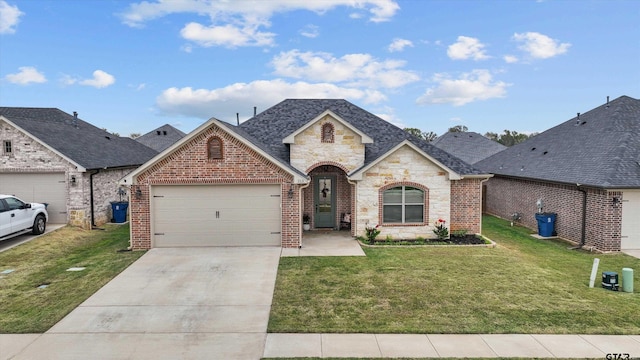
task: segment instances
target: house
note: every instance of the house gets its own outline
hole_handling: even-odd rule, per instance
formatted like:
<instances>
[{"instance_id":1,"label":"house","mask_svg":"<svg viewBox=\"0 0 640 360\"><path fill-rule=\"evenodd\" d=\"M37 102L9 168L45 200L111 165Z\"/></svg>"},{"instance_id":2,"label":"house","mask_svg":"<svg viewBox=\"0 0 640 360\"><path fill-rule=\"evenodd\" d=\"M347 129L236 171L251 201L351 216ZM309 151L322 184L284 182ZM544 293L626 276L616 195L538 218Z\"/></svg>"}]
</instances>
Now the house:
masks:
<instances>
[{"instance_id":1,"label":"house","mask_svg":"<svg viewBox=\"0 0 640 360\"><path fill-rule=\"evenodd\" d=\"M448 132L432 141L431 144L453 155L470 164L474 164L505 149L507 147L480 134L473 132Z\"/></svg>"},{"instance_id":2,"label":"house","mask_svg":"<svg viewBox=\"0 0 640 360\"><path fill-rule=\"evenodd\" d=\"M285 247L299 247L303 245L302 219L304 214L310 215L312 230L338 230L344 225L354 235L363 235L366 227L380 226L381 237L403 238L434 237L433 230L436 219L445 219L451 230L464 229L474 233L481 232L481 183L491 176L343 99L287 99L237 126L212 118L124 178L120 183L130 187L131 245L135 250L156 247L233 245L275 245Z\"/></svg>"},{"instance_id":3,"label":"house","mask_svg":"<svg viewBox=\"0 0 640 360\"><path fill-rule=\"evenodd\" d=\"M486 211L504 218L511 218L513 214L521 214L521 223L532 228L538 227L534 215L538 211L537 201L542 201L543 211L557 213L555 229L558 235L581 246L606 252L623 250L640 249L640 101L624 95L616 99L577 116L519 144L513 146L476 164L480 168L496 175L486 183Z\"/></svg>"},{"instance_id":4,"label":"house","mask_svg":"<svg viewBox=\"0 0 640 360\"><path fill-rule=\"evenodd\" d=\"M179 130L168 124L166 124L141 136L135 139L137 141L148 147L152 148L158 152L161 152L182 138L187 134Z\"/></svg>"},{"instance_id":5,"label":"house","mask_svg":"<svg viewBox=\"0 0 640 360\"><path fill-rule=\"evenodd\" d=\"M111 201L119 201L118 180L157 154L157 152L129 138L119 137L98 128L78 118L77 113L71 115L54 108L0 107L0 193L16 195L24 200L48 203L49 223L67 223L88 229L111 220Z\"/></svg>"}]
</instances>

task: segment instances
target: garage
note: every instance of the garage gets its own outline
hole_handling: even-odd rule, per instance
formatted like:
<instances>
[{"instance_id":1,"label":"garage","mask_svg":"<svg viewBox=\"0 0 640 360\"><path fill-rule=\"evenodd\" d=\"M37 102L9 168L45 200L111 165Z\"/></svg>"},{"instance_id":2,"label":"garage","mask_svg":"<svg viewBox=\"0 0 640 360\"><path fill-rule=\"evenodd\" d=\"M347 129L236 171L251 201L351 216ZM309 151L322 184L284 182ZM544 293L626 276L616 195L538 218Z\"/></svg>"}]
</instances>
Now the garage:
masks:
<instances>
[{"instance_id":1,"label":"garage","mask_svg":"<svg viewBox=\"0 0 640 360\"><path fill-rule=\"evenodd\" d=\"M67 223L67 203L65 173L0 173L0 193L16 196L27 202L33 202L48 203L47 209L49 216L49 223Z\"/></svg>"},{"instance_id":2,"label":"garage","mask_svg":"<svg viewBox=\"0 0 640 360\"><path fill-rule=\"evenodd\" d=\"M152 186L151 192L152 222L152 247L192 247L223 246L281 246L281 185L272 185L252 184L250 185L172 185Z\"/></svg>"},{"instance_id":3,"label":"garage","mask_svg":"<svg viewBox=\"0 0 640 360\"><path fill-rule=\"evenodd\" d=\"M621 250L636 250L640 249L640 221L637 220L640 219L640 191L625 191L623 194L622 223L621 240Z\"/></svg>"}]
</instances>

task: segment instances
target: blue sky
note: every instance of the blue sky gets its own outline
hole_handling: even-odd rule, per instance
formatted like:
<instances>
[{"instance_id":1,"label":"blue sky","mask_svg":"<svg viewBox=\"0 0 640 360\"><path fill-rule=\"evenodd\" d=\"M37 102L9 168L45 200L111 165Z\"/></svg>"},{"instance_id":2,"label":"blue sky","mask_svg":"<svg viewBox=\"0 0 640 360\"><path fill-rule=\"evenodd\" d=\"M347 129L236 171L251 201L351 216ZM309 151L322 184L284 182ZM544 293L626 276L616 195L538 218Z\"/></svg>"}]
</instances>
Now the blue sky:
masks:
<instances>
[{"instance_id":1,"label":"blue sky","mask_svg":"<svg viewBox=\"0 0 640 360\"><path fill-rule=\"evenodd\" d=\"M501 132L505 129L527 132L543 131L590 109L622 95L640 98L640 1L506 0L502 1L462 0L419 1L381 0L226 0L0 0L0 106L55 107L69 113L76 111L83 120L124 136L134 133L145 133L167 123L188 133L211 117L235 123L238 112L242 121L251 116L255 105L260 112L287 98L344 98L399 126L443 133L451 126L464 125L474 132Z\"/></svg>"}]
</instances>

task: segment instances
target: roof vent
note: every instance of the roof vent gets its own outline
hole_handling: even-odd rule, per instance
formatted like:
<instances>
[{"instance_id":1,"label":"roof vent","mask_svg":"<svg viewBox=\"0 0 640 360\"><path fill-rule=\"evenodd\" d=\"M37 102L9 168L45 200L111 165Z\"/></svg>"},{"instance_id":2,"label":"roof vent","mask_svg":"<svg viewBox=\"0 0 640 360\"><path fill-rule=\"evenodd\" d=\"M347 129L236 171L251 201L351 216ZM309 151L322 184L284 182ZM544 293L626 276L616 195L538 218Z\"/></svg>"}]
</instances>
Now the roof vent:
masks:
<instances>
[{"instance_id":1,"label":"roof vent","mask_svg":"<svg viewBox=\"0 0 640 360\"><path fill-rule=\"evenodd\" d=\"M163 131L163 135L167 136L165 135L167 135L167 131Z\"/></svg>"},{"instance_id":2,"label":"roof vent","mask_svg":"<svg viewBox=\"0 0 640 360\"><path fill-rule=\"evenodd\" d=\"M159 130L155 132L157 132L157 135L161 135L161 131Z\"/></svg>"},{"instance_id":3,"label":"roof vent","mask_svg":"<svg viewBox=\"0 0 640 360\"><path fill-rule=\"evenodd\" d=\"M109 136L105 136L105 137L107 140L111 140L111 138Z\"/></svg>"},{"instance_id":4,"label":"roof vent","mask_svg":"<svg viewBox=\"0 0 640 360\"><path fill-rule=\"evenodd\" d=\"M607 96L606 99L606 105L605 109L606 107L608 110L609 106L609 96Z\"/></svg>"},{"instance_id":5,"label":"roof vent","mask_svg":"<svg viewBox=\"0 0 640 360\"><path fill-rule=\"evenodd\" d=\"M548 154L548 151L544 151L543 154L544 155Z\"/></svg>"},{"instance_id":6,"label":"roof vent","mask_svg":"<svg viewBox=\"0 0 640 360\"><path fill-rule=\"evenodd\" d=\"M536 147L534 147L530 149L532 150L530 151L535 151L536 149Z\"/></svg>"},{"instance_id":7,"label":"roof vent","mask_svg":"<svg viewBox=\"0 0 640 360\"><path fill-rule=\"evenodd\" d=\"M576 119L576 124L575 124L576 126L580 125L580 114L578 111Z\"/></svg>"},{"instance_id":8,"label":"roof vent","mask_svg":"<svg viewBox=\"0 0 640 360\"><path fill-rule=\"evenodd\" d=\"M78 128L77 119L78 121L78 114L75 110L73 113L74 119L72 121L72 125L76 128Z\"/></svg>"}]
</instances>

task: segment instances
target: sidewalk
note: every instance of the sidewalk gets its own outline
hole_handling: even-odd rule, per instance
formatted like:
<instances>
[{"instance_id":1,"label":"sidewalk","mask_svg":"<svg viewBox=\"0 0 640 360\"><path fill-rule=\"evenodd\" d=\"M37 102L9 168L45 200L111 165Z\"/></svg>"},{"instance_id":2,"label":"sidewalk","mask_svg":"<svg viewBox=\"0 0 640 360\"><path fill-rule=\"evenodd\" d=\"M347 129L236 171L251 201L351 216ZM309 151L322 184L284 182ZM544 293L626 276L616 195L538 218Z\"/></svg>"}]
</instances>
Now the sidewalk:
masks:
<instances>
[{"instance_id":1,"label":"sidewalk","mask_svg":"<svg viewBox=\"0 0 640 360\"><path fill-rule=\"evenodd\" d=\"M399 334L267 334L264 358L293 357L358 357L362 358L377 357L385 358L404 357L414 358L439 357L519 357L542 358L606 358L607 354L623 354L621 358L640 358L640 335L522 335L518 334L458 335L435 334L431 335Z\"/></svg>"}]
</instances>

